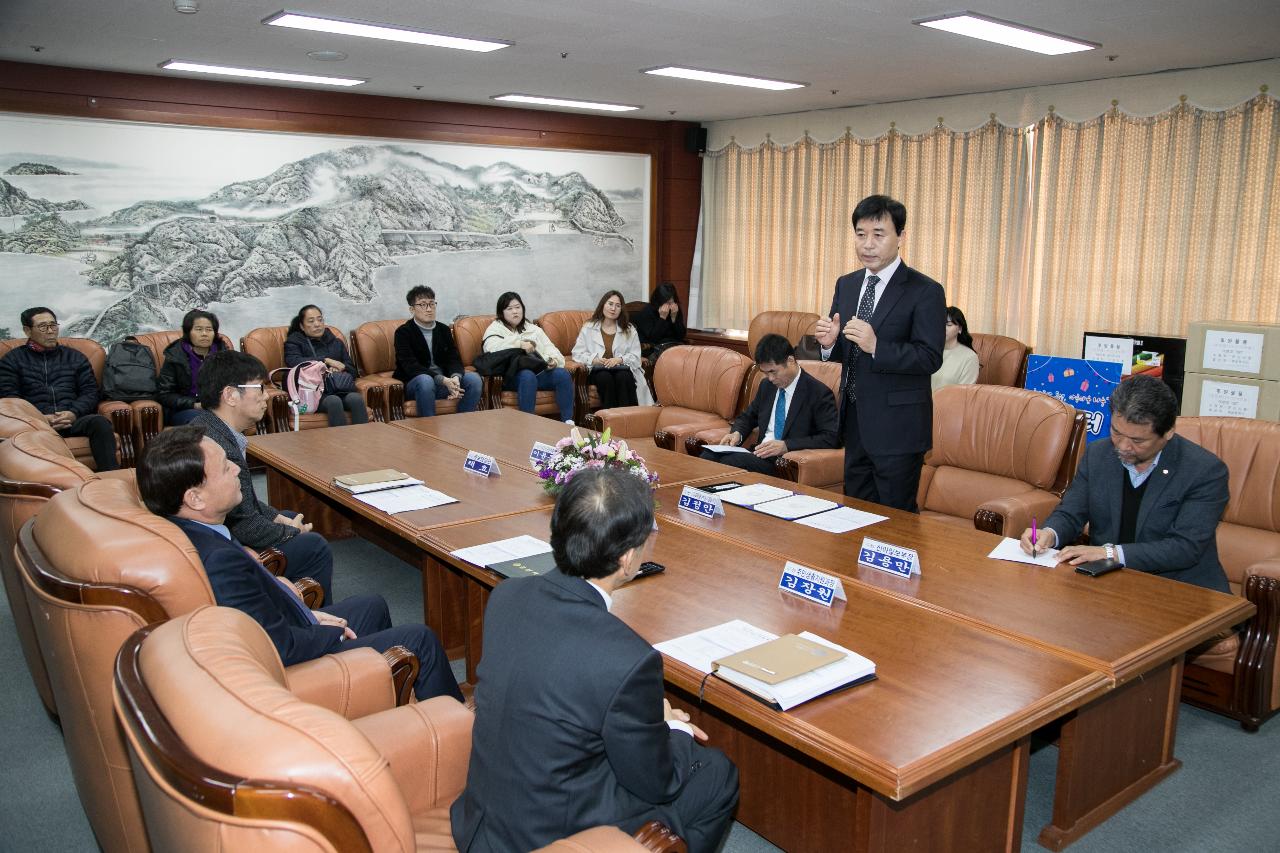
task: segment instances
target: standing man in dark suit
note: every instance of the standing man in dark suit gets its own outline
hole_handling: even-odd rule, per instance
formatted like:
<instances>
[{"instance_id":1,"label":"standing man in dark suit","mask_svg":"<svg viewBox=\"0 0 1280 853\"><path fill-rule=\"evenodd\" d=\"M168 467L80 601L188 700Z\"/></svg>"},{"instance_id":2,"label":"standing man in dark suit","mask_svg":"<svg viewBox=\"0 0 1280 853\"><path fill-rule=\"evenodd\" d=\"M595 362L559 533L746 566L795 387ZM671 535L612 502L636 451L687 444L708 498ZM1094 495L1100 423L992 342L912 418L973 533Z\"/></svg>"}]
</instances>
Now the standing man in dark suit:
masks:
<instances>
[{"instance_id":1,"label":"standing man in dark suit","mask_svg":"<svg viewBox=\"0 0 1280 853\"><path fill-rule=\"evenodd\" d=\"M409 290L405 296L413 317L396 329L394 340L396 367L392 377L405 383L405 393L415 400L418 417L435 416L436 399L456 399L458 412L471 412L477 409L482 386L480 375L465 371L449 325L436 320L437 300L432 288L420 284Z\"/></svg>"},{"instance_id":2,"label":"standing man in dark suit","mask_svg":"<svg viewBox=\"0 0 1280 853\"><path fill-rule=\"evenodd\" d=\"M899 251L906 223L906 209L900 202L880 194L859 201L852 214L856 250L865 268L838 278L829 317L818 320L816 334L824 360L839 358L843 365L840 403L845 455L845 495L914 512L924 456L931 446L933 413L930 376L941 366L946 316L943 286L901 262Z\"/></svg>"},{"instance_id":3,"label":"standing man in dark suit","mask_svg":"<svg viewBox=\"0 0 1280 853\"><path fill-rule=\"evenodd\" d=\"M650 820L659 820L685 839L692 853L716 850L729 827L738 792L736 768L722 753L694 743L706 736L663 699L662 655L609 611L613 593L639 572L641 550L653 527L653 498L646 484L632 475L612 468L577 473L559 496L551 519L551 541L557 568L547 575L503 581L491 594L484 619L483 655L477 674L475 727L466 788L450 809L453 837L462 853L527 851L596 825L614 825L631 834Z\"/></svg>"},{"instance_id":4,"label":"standing man in dark suit","mask_svg":"<svg viewBox=\"0 0 1280 853\"><path fill-rule=\"evenodd\" d=\"M759 439L751 453L719 453L704 448L702 458L760 473L774 474L776 459L791 450L835 447L838 439L838 420L834 398L828 387L802 370L794 356L795 349L786 338L777 334L768 334L757 345L755 354L756 366L768 381L762 382L747 409L735 419L728 434L719 443L738 447L755 430Z\"/></svg>"},{"instance_id":5,"label":"standing man in dark suit","mask_svg":"<svg viewBox=\"0 0 1280 853\"><path fill-rule=\"evenodd\" d=\"M1021 547L1028 553L1075 541L1088 523L1090 545L1069 544L1058 552L1058 560L1074 565L1111 558L1125 566L1223 592L1230 592L1216 549L1216 531L1229 499L1227 467L1217 456L1174 433L1179 404L1172 390L1157 378L1139 375L1121 382L1111 395L1111 439L1092 442L1060 504L1037 531L1034 544L1030 527L1022 534Z\"/></svg>"},{"instance_id":6,"label":"standing man in dark suit","mask_svg":"<svg viewBox=\"0 0 1280 853\"><path fill-rule=\"evenodd\" d=\"M346 649L368 647L380 652L401 644L417 655L420 666L414 694L421 700L444 694L463 700L437 637L423 624L392 628L386 601L377 595L356 596L312 612L286 582L277 579L233 537L224 523L227 512L241 501L237 465L196 426L188 425L166 430L147 444L136 471L139 491L148 509L169 519L184 531L198 551L218 605L242 610L260 624L271 639L285 667Z\"/></svg>"}]
</instances>

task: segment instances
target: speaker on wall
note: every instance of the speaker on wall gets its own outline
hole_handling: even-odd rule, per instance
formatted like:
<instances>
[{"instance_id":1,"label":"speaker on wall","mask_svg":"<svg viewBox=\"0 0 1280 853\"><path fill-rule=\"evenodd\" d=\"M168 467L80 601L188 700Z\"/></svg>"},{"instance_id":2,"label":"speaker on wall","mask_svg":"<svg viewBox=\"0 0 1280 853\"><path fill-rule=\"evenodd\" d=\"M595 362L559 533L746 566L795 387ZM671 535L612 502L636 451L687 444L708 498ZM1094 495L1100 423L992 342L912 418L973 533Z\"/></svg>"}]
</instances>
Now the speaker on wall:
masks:
<instances>
[{"instance_id":1,"label":"speaker on wall","mask_svg":"<svg viewBox=\"0 0 1280 853\"><path fill-rule=\"evenodd\" d=\"M689 153L702 154L706 152L707 147L708 131L704 128L699 126L687 128L685 136L685 148Z\"/></svg>"}]
</instances>

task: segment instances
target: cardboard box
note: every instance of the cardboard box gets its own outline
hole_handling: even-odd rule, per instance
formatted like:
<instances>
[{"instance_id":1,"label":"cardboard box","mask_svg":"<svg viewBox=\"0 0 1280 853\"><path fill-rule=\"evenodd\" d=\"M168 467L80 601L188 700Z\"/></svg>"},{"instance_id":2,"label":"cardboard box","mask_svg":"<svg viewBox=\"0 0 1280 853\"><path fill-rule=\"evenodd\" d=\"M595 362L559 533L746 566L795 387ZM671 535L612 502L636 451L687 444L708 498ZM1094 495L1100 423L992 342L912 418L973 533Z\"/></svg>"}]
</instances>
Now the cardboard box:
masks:
<instances>
[{"instance_id":1,"label":"cardboard box","mask_svg":"<svg viewBox=\"0 0 1280 853\"><path fill-rule=\"evenodd\" d=\"M1185 368L1188 374L1195 372L1205 374L1244 377L1267 380L1280 380L1280 326L1230 321L1196 321L1189 325Z\"/></svg>"},{"instance_id":2,"label":"cardboard box","mask_svg":"<svg viewBox=\"0 0 1280 853\"><path fill-rule=\"evenodd\" d=\"M1185 416L1223 416L1246 417L1269 421L1280 421L1280 381L1234 377L1188 371L1185 375L1181 414Z\"/></svg>"}]
</instances>

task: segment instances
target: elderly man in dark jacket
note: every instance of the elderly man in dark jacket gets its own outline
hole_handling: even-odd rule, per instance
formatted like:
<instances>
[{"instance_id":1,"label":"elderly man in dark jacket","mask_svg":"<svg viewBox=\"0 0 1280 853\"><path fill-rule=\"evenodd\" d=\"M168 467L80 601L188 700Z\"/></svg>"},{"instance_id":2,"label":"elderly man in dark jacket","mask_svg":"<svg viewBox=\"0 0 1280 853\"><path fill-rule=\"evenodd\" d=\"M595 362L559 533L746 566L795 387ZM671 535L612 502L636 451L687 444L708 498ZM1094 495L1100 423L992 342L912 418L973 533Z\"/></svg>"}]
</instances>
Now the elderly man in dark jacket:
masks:
<instances>
[{"instance_id":1,"label":"elderly man in dark jacket","mask_svg":"<svg viewBox=\"0 0 1280 853\"><path fill-rule=\"evenodd\" d=\"M58 342L59 324L53 311L45 307L34 307L21 312L21 324L28 339L25 345L12 350L0 360L0 397L17 397L28 401L44 415L52 427L63 437L88 436L97 471L114 470L117 466L115 435L110 422L96 411L99 400L99 389L90 363L83 354Z\"/></svg>"}]
</instances>

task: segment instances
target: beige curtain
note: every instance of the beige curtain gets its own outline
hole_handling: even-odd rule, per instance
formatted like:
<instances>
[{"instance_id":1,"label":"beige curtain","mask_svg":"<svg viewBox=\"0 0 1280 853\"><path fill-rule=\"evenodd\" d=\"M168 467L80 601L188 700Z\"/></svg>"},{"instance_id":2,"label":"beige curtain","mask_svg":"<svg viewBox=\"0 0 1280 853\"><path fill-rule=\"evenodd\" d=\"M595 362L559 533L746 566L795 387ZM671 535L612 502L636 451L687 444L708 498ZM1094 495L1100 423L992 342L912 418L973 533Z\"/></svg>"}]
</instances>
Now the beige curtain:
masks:
<instances>
[{"instance_id":1,"label":"beige curtain","mask_svg":"<svg viewBox=\"0 0 1280 853\"><path fill-rule=\"evenodd\" d=\"M1051 115L1036 125L1028 217L1031 248L1023 274L1025 305L1006 326L1010 335L1032 343L1038 352L1078 356L1084 330L1184 335L1190 322L1204 318L1271 323L1280 322L1280 111L1274 98L1261 95L1234 109L1213 113L1183 104L1153 118L1135 118L1113 109L1094 120L1074 124Z\"/></svg>"}]
</instances>

